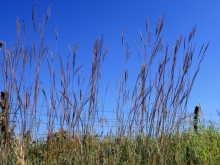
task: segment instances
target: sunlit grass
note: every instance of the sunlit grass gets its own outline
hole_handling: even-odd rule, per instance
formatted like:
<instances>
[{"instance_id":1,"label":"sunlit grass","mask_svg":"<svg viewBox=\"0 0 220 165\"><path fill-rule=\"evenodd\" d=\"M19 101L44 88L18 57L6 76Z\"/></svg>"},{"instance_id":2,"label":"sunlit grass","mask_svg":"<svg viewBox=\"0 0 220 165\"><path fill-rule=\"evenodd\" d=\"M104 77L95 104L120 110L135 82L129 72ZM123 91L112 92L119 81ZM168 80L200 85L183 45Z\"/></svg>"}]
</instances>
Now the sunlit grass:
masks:
<instances>
[{"instance_id":1,"label":"sunlit grass","mask_svg":"<svg viewBox=\"0 0 220 165\"><path fill-rule=\"evenodd\" d=\"M44 33L45 24L49 23L50 6L47 13L46 22L43 18L38 31L36 19L36 5L34 5L32 16L33 25L35 33L40 35L34 41L26 45L24 41L26 36L26 25L24 25L24 33L22 37L19 17L17 21L17 43L9 48L4 48L4 57L2 65L4 88L9 94L9 103L13 104L9 111L17 127L11 128L9 136L4 136L6 131L0 135L0 160L2 164L55 164L88 164L109 165L114 164L127 165L131 164L150 165L160 164L164 165L181 164L220 164L219 147L219 126L212 124L208 127L196 122L187 122L193 116L188 114L187 105L192 88L209 44L201 46L198 56L194 57L195 47L193 40L196 30L196 25L187 36L179 36L173 49L163 43L162 31L164 27L165 14L160 18L156 27L156 34L151 34L148 20L146 20L146 38L140 32L140 42L142 48L140 52L137 43L136 48L138 57L141 61L140 66L136 66L139 70L136 76L135 84L128 88L128 82L130 81L129 72L132 68L127 67L131 54L128 43L125 44L124 31L122 35L122 47L126 48L126 53L121 56L125 59L121 76L117 83L117 97L115 121L115 128L101 134L97 133L97 123L105 114L105 106L101 106L103 110L103 114L98 113L101 104L99 92L101 76L106 74L101 72L110 48L104 50L104 36L95 40L92 62L91 73L88 77L88 84L85 85L85 78L79 73L84 65L75 66L79 47L79 42L75 46L69 45L69 53L65 64L61 54L52 51L49 44L45 44ZM45 107L44 112L47 117L46 134L41 137L37 136L41 123L39 118L36 114L40 104ZM160 58L156 74L151 77L152 63L159 54ZM41 78L48 70L47 86ZM183 57L180 66L176 66L179 54ZM59 42L58 33L58 28L55 28L56 42ZM197 61L192 70L192 62L195 57ZM56 125L60 124L59 132L54 129ZM126 118L124 114L126 108L128 112ZM195 121L199 121L198 116L194 116ZM55 62L55 56L59 63ZM149 48L151 54L147 53ZM108 117L104 116L107 122Z\"/></svg>"},{"instance_id":2,"label":"sunlit grass","mask_svg":"<svg viewBox=\"0 0 220 165\"><path fill-rule=\"evenodd\" d=\"M52 144L48 140L44 142L40 141L31 146L29 150L29 158L28 162L31 164L35 163L38 164L168 164L218 164L220 157L219 153L220 143L220 134L217 127L210 127L206 129L201 128L198 134L193 131L195 130L189 129L182 134L168 135L162 135L158 138L149 138L143 135L135 137L125 137L121 139L117 137L96 137L87 135L83 137L65 137L61 136L53 137Z\"/></svg>"}]
</instances>

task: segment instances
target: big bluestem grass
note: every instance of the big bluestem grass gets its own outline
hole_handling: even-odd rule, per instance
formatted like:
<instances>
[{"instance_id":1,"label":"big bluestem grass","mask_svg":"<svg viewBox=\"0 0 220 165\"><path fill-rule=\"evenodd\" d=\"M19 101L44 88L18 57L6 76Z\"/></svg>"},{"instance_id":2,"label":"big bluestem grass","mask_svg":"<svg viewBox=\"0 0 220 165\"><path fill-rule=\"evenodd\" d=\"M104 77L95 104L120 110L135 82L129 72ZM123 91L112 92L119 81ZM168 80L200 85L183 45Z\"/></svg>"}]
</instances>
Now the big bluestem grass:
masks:
<instances>
[{"instance_id":1,"label":"big bluestem grass","mask_svg":"<svg viewBox=\"0 0 220 165\"><path fill-rule=\"evenodd\" d=\"M165 14L158 21L155 34L151 34L148 19L146 19L146 36L140 31L141 52L139 46L135 44L138 57L142 60L136 77L135 84L131 87L127 85L131 80L128 64L131 56L129 45L125 37L125 30L122 34L122 45L125 49L123 69L117 82L117 97L115 121L115 127L107 132L102 136L97 133L97 120L100 124L102 119L109 120L104 113L100 114L99 109L101 104L99 91L102 72L102 68L110 49L104 47L104 36L95 40L90 74L88 80L80 74L84 64L77 65L76 61L80 43L75 45L69 44L69 53L65 56L57 51L53 51L50 44L45 43L45 29L49 21L51 12L50 5L47 12L46 21L43 16L41 23L37 23L37 5L34 5L32 15L32 24L34 31L27 33L27 27L24 21L22 27L19 17L16 21L17 27L17 39L15 44L4 48L2 66L2 77L4 84L4 90L9 92L10 114L10 119L16 122L16 129L11 132L17 135L17 141L10 135L10 144L8 154L1 151L0 156L2 162L26 164L188 164L193 164L197 163L214 164L219 160L218 154L219 136L217 129L211 127L207 129L202 128L196 133L191 129L191 125L186 126L188 117L187 104L192 88L209 44L202 46L197 57L193 40L197 27L193 27L188 36L179 35L173 48L168 45L164 45L162 33L165 22ZM159 55L160 59L156 73L152 78L153 64ZM55 37L56 45L59 41L58 27L55 27ZM177 67L178 56L184 57L182 63ZM46 123L36 114L40 112L46 119ZM38 133L44 127L46 131L39 138ZM198 63L191 65L196 57ZM1 148L4 148L4 142L1 140ZM37 36L32 42L32 35ZM108 85L105 90L107 95ZM191 66L196 67L194 71ZM48 84L45 85L45 78ZM67 58L66 63L63 58ZM183 128L187 130L184 133ZM21 29L23 26L23 34ZM59 131L56 132L58 126Z\"/></svg>"}]
</instances>

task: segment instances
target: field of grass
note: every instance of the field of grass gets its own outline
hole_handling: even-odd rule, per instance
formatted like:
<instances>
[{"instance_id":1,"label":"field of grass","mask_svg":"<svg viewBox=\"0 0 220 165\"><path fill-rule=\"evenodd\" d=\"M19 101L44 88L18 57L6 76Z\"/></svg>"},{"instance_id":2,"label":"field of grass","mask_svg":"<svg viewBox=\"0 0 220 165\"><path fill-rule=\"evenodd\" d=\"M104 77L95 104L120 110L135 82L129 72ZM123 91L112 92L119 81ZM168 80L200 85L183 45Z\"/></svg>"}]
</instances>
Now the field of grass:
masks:
<instances>
[{"instance_id":1,"label":"field of grass","mask_svg":"<svg viewBox=\"0 0 220 165\"><path fill-rule=\"evenodd\" d=\"M26 36L26 25L21 29L20 19L17 17L17 42L10 47L3 47L2 76L5 91L9 93L8 102L10 106L5 114L10 114L10 118L5 117L1 118L1 125L7 127L0 135L0 164L22 165L31 164L65 165L74 164L90 164L109 165L114 164L125 165L129 164L170 165L208 164L213 165L220 164L220 141L219 126L212 123L205 125L199 121L197 130L194 129L196 121L192 122L195 117L187 112L187 104L192 88L209 44L203 45L197 51L193 39L196 32L196 25L187 36L179 35L173 49L163 43L162 31L164 27L165 14L160 18L156 27L155 34L150 33L148 21L146 19L146 35L140 34L141 49L136 45L138 57L143 60L136 75L136 83L128 87L130 69L126 66L130 58L129 44L125 42L125 32L122 33L122 45L126 50L123 56L123 64L120 78L117 82L117 98L114 130L99 134L96 124L99 119L104 117L108 120L103 106L103 113L98 113L102 104L99 93L101 76L105 74L102 69L110 49L104 49L104 36L95 40L92 63L91 73L88 77L88 85L80 73L83 65L76 66L79 43L73 46L69 44L69 54L65 56L52 51L49 44L45 43L44 32L50 16L50 6L45 19L43 18L37 31L36 12L36 4L33 8L32 17L35 38L30 42L30 36ZM36 115L40 105L45 108L47 118L46 133L41 137L33 136L39 132L40 120ZM154 62L159 64L155 75L151 76L152 66ZM41 79L48 69L47 84ZM59 132L54 129L56 124L60 124ZM58 41L58 31L56 27L56 44ZM159 54L160 58L159 63L156 59ZM125 117L125 108L129 115ZM67 64L63 59L67 57ZM198 61L192 65L193 60ZM27 37L29 42L24 42ZM178 61L180 56L182 61Z\"/></svg>"},{"instance_id":2,"label":"field of grass","mask_svg":"<svg viewBox=\"0 0 220 165\"><path fill-rule=\"evenodd\" d=\"M11 140L10 145L8 159L8 164L83 164L168 164L166 165L175 164L219 164L220 157L219 153L220 147L220 135L217 127L211 126L206 129L201 128L199 133L195 133L191 128L180 134L170 135L161 134L161 136L156 139L141 135L134 137L130 137L126 136L122 137L110 137L106 136L101 138L95 136L85 135L82 137L76 135L74 136L69 136L67 132L62 131L51 137L46 140L40 139L36 141L28 141L27 138ZM1 160L4 160L4 150L3 143L1 140Z\"/></svg>"}]
</instances>

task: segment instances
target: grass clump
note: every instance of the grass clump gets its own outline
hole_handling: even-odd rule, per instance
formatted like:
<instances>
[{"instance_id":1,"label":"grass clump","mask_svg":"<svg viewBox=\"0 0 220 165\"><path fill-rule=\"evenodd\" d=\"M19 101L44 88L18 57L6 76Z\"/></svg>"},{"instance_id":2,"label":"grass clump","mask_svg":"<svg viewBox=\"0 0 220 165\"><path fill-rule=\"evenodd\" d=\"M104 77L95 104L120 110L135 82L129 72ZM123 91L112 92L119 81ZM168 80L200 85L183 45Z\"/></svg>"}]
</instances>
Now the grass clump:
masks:
<instances>
[{"instance_id":1,"label":"grass clump","mask_svg":"<svg viewBox=\"0 0 220 165\"><path fill-rule=\"evenodd\" d=\"M45 28L49 21L51 11L49 6L45 23L44 16L38 30L36 19L36 5L34 5L32 16L35 37L31 43L25 44L26 34L26 24L22 35L19 17L17 21L17 42L9 48L3 47L2 75L4 86L4 90L8 92L9 111L10 117L16 124L16 132L19 132L19 137L15 138L15 131L11 131L11 136L4 137L4 130L1 135L0 148L0 160L2 164L84 164L121 164L162 165L181 164L219 164L219 134L218 127L212 125L208 128L198 123L198 115L196 119L196 132L187 121L189 117L187 107L189 96L209 44L200 46L194 72L192 72L192 64L196 52L193 40L197 26L193 27L188 36L179 36L173 49L163 43L162 31L164 27L165 14L158 21L154 38L149 29L149 23L146 19L146 39L140 32L140 43L143 49L141 54L137 44L135 44L138 56L141 62L133 86L127 85L131 82L128 65L131 53L129 47L129 43L125 41L125 30L122 34L122 45L126 50L123 60L121 75L117 82L117 90L115 122L116 126L103 134L96 133L100 130L96 123L103 125L100 127L104 131L104 124L100 121L105 120L108 124L108 118L105 114L104 106L100 100L100 83L103 66L110 49L108 47L104 52L104 36L95 40L92 60L91 71L87 85L84 77L79 74L84 65L76 65L79 42L75 46L69 45L69 52L66 63L61 53L53 52L50 44L46 44L44 36ZM37 136L41 126L44 125L38 115L39 111L46 119L46 130L44 136ZM159 56L160 60L153 79L151 75L153 62ZM178 55L182 52L183 60L180 67L176 67L178 63ZM6 119L1 119L1 123L10 127L12 125L6 124ZM59 42L58 35L58 28L56 28L56 43ZM47 73L46 81L41 77ZM55 129L59 125L59 132ZM100 114L100 106L103 110ZM59 65L55 62L57 58ZM105 90L107 94L108 87ZM187 130L182 132L183 128Z\"/></svg>"}]
</instances>

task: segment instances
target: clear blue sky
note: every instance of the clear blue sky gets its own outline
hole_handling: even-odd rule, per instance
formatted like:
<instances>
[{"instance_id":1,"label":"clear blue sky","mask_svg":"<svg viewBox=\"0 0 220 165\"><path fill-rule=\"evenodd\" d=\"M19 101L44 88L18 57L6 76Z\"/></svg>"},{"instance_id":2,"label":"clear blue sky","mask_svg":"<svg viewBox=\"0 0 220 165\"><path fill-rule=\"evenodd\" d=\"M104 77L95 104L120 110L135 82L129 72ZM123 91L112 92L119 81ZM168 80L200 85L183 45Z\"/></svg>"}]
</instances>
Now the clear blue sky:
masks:
<instances>
[{"instance_id":1,"label":"clear blue sky","mask_svg":"<svg viewBox=\"0 0 220 165\"><path fill-rule=\"evenodd\" d=\"M116 78L120 73L120 63L121 57L125 52L121 44L121 36L123 29L126 29L125 40L129 42L132 54L132 58L136 58L137 54L135 50L134 42L140 42L139 35L140 29L144 34L145 30L145 19L148 17L152 34L155 34L155 27L159 17L165 12L166 13L165 26L163 30L164 44L169 44L170 48L174 48L174 44L179 35L183 34L187 35L194 25L198 26L195 39L198 51L202 44L210 43L207 53L198 76L191 94L188 107L191 112L194 110L194 106L200 102L203 109L203 113L208 114L216 114L216 109L220 109L220 78L219 74L220 68L220 62L219 58L220 54L220 0L206 0L200 1L196 0L168 1L161 0L155 1L140 0L136 1L120 0L121 1L111 0L97 0L77 1L73 0L57 1L39 0L37 8L37 19L39 23L42 19L42 15L46 15L47 8L51 2L51 14L48 25L46 28L46 33L45 40L55 48L55 27L58 27L59 31L58 51L65 57L68 52L68 43L76 44L80 40L80 46L78 56L78 64L85 63L83 71L85 75L90 71L93 48L93 44L96 38L104 34L105 38L104 43L104 48L110 47L111 48L103 68L103 87L110 81L110 91L113 92L111 96L116 96L116 91L115 86ZM27 24L27 33L31 28L31 16L33 4L37 1L31 0L26 1L24 0L17 1L11 0L1 1L0 9L1 13L0 40L4 40L9 48L11 44L16 42L16 18L18 17ZM139 69L139 63L132 63L132 60L129 64L130 70L134 70L135 74ZM210 116L205 115L205 118L210 118ZM159 61L155 61L156 67Z\"/></svg>"}]
</instances>

